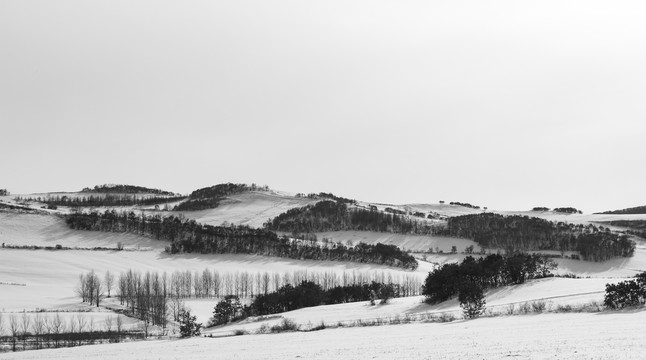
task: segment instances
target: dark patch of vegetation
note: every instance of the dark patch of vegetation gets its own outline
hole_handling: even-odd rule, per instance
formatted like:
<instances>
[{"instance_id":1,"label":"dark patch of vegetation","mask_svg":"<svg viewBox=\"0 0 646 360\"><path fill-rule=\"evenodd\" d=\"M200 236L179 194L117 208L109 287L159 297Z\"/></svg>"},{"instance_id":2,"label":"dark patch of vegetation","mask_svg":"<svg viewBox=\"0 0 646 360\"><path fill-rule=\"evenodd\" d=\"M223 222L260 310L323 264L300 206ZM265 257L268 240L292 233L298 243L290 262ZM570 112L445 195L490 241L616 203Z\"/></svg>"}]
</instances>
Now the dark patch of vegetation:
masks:
<instances>
[{"instance_id":1,"label":"dark patch of vegetation","mask_svg":"<svg viewBox=\"0 0 646 360\"><path fill-rule=\"evenodd\" d=\"M622 227L627 229L623 231L624 233L637 236L646 239L646 220L615 220L617 221L604 222L602 223L608 224L612 226Z\"/></svg>"},{"instance_id":2,"label":"dark patch of vegetation","mask_svg":"<svg viewBox=\"0 0 646 360\"><path fill-rule=\"evenodd\" d=\"M614 309L619 309L627 307L637 306L646 304L646 272L642 272L636 276L634 280L629 280L614 284L606 284L606 291L604 299L604 304L607 308Z\"/></svg>"},{"instance_id":3,"label":"dark patch of vegetation","mask_svg":"<svg viewBox=\"0 0 646 360\"><path fill-rule=\"evenodd\" d=\"M295 196L299 198L320 199L326 199L348 204L356 204L356 200L337 196L331 193L320 192L319 194L313 193L306 194L302 193L297 193Z\"/></svg>"},{"instance_id":4,"label":"dark patch of vegetation","mask_svg":"<svg viewBox=\"0 0 646 360\"><path fill-rule=\"evenodd\" d=\"M541 212L549 211L550 209L546 207L534 207L532 210L532 211Z\"/></svg>"},{"instance_id":5,"label":"dark patch of vegetation","mask_svg":"<svg viewBox=\"0 0 646 360\"><path fill-rule=\"evenodd\" d=\"M387 232L407 234L429 234L435 230L424 221L420 221L393 214L359 208L350 208L344 203L325 200L305 207L291 209L279 215L265 224L266 228L278 231L304 233L349 230Z\"/></svg>"},{"instance_id":6,"label":"dark patch of vegetation","mask_svg":"<svg viewBox=\"0 0 646 360\"><path fill-rule=\"evenodd\" d=\"M239 298L233 295L227 296L216 305L210 322L210 326L225 324L252 316L264 316L309 307L322 305L361 301L369 301L373 304L375 299L381 299L381 303L385 304L390 298L401 296L400 286L395 284L386 284L374 282L367 284L358 284L343 286L338 286L325 290L318 284L312 281L303 281L295 286L287 284L273 292L256 296L251 304L246 306L241 305Z\"/></svg>"},{"instance_id":7,"label":"dark patch of vegetation","mask_svg":"<svg viewBox=\"0 0 646 360\"><path fill-rule=\"evenodd\" d=\"M192 337L199 336L201 332L202 324L197 322L196 316L192 316L189 310L183 310L180 314L180 326L179 331L181 337Z\"/></svg>"},{"instance_id":8,"label":"dark patch of vegetation","mask_svg":"<svg viewBox=\"0 0 646 360\"><path fill-rule=\"evenodd\" d=\"M554 208L553 211L556 212L561 213L574 214L579 213L577 214L582 214L582 211L572 207L561 207L559 208Z\"/></svg>"},{"instance_id":9,"label":"dark patch of vegetation","mask_svg":"<svg viewBox=\"0 0 646 360\"><path fill-rule=\"evenodd\" d=\"M623 209L619 210L607 211L600 213L596 213L599 214L646 214L646 204L645 206L641 206Z\"/></svg>"},{"instance_id":10,"label":"dark patch of vegetation","mask_svg":"<svg viewBox=\"0 0 646 360\"><path fill-rule=\"evenodd\" d=\"M0 189L0 196L6 196L10 195L10 192L6 189Z\"/></svg>"},{"instance_id":11,"label":"dark patch of vegetation","mask_svg":"<svg viewBox=\"0 0 646 360\"><path fill-rule=\"evenodd\" d=\"M177 194L172 192L156 189L139 186L119 184L105 184L103 185L97 185L92 188L87 187L81 190L81 192L88 193L102 193L135 194L154 194L168 196L176 196Z\"/></svg>"},{"instance_id":12,"label":"dark patch of vegetation","mask_svg":"<svg viewBox=\"0 0 646 360\"><path fill-rule=\"evenodd\" d=\"M596 261L604 261L617 256L628 257L633 255L635 248L635 241L629 240L627 236L611 232L606 228L601 229L593 225L569 224L561 222L555 223L540 218L514 215L506 216L490 213L483 213L453 217L448 219L447 235L472 239L484 247L505 249L509 252L543 250L579 251L582 259Z\"/></svg>"},{"instance_id":13,"label":"dark patch of vegetation","mask_svg":"<svg viewBox=\"0 0 646 360\"><path fill-rule=\"evenodd\" d=\"M468 203L455 202L451 202L448 204L453 205L455 205L464 207L476 209L480 209L480 206L476 206Z\"/></svg>"},{"instance_id":14,"label":"dark patch of vegetation","mask_svg":"<svg viewBox=\"0 0 646 360\"><path fill-rule=\"evenodd\" d=\"M133 212L117 212L113 209L101 213L97 212L85 213L73 213L65 216L66 222L71 229L110 232L128 232L171 242L166 251L171 254L180 253L234 253L255 254L302 259L350 261L381 264L409 269L417 269L418 263L412 256L403 252L395 246L379 244L373 245L360 243L352 247L337 243L319 245L315 242L280 237L274 232L264 229L256 229L245 226L215 226L200 224L195 221L173 216L163 217L156 215L146 216L145 214L137 215Z\"/></svg>"},{"instance_id":15,"label":"dark patch of vegetation","mask_svg":"<svg viewBox=\"0 0 646 360\"><path fill-rule=\"evenodd\" d=\"M490 288L513 284L522 284L528 279L542 278L552 276L551 271L556 268L556 264L548 257L536 254L532 255L520 253L505 257L495 254L482 258L476 259L471 256L466 257L460 264L454 263L446 264L429 273L424 284L422 294L426 296L426 301L432 304L446 301L461 291L465 292L464 301L473 301L478 293Z\"/></svg>"}]
</instances>

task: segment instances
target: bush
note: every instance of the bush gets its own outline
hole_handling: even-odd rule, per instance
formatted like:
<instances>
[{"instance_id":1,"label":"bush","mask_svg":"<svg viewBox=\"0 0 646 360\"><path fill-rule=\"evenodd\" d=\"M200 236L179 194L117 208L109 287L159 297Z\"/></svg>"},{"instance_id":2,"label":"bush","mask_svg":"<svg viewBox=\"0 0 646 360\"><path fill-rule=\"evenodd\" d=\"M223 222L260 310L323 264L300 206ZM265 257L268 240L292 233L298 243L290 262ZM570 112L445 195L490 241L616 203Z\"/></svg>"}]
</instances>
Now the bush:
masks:
<instances>
[{"instance_id":1,"label":"bush","mask_svg":"<svg viewBox=\"0 0 646 360\"><path fill-rule=\"evenodd\" d=\"M199 336L201 332L202 324L196 322L196 316L191 316L190 311L183 310L180 314L180 337L188 337Z\"/></svg>"},{"instance_id":2,"label":"bush","mask_svg":"<svg viewBox=\"0 0 646 360\"><path fill-rule=\"evenodd\" d=\"M300 327L300 326L296 324L293 320L285 318L284 318L281 324L272 326L269 330L273 333L289 332L298 331Z\"/></svg>"},{"instance_id":3,"label":"bush","mask_svg":"<svg viewBox=\"0 0 646 360\"><path fill-rule=\"evenodd\" d=\"M460 288L458 298L465 318L472 319L479 317L484 311L486 302L484 296L482 287L476 283L465 283Z\"/></svg>"},{"instance_id":4,"label":"bush","mask_svg":"<svg viewBox=\"0 0 646 360\"><path fill-rule=\"evenodd\" d=\"M604 299L604 304L607 308L614 309L619 309L632 306L642 305L646 303L646 272L643 272L637 275L635 280L630 280L614 284L606 284L606 291Z\"/></svg>"}]
</instances>

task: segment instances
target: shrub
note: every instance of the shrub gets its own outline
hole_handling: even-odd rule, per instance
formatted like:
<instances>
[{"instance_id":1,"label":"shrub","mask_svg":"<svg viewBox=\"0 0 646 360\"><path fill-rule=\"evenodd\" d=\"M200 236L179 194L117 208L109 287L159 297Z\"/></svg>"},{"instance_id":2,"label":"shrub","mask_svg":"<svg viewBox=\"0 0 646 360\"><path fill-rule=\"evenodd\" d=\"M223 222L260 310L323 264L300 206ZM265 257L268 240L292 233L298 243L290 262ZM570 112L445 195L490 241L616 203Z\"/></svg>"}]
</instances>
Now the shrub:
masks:
<instances>
[{"instance_id":1,"label":"shrub","mask_svg":"<svg viewBox=\"0 0 646 360\"><path fill-rule=\"evenodd\" d=\"M641 305L646 304L646 272L642 272L633 280L624 281L616 284L606 284L606 291L604 299L604 304L607 308L614 309L620 309L626 307Z\"/></svg>"},{"instance_id":2,"label":"shrub","mask_svg":"<svg viewBox=\"0 0 646 360\"><path fill-rule=\"evenodd\" d=\"M289 332L298 331L301 325L297 325L294 321L290 319L284 318L281 324L275 325L270 328L271 333Z\"/></svg>"},{"instance_id":3,"label":"shrub","mask_svg":"<svg viewBox=\"0 0 646 360\"><path fill-rule=\"evenodd\" d=\"M463 310L464 317L470 319L477 318L484 312L486 303L482 287L476 283L465 283L460 287L458 299Z\"/></svg>"},{"instance_id":4,"label":"shrub","mask_svg":"<svg viewBox=\"0 0 646 360\"><path fill-rule=\"evenodd\" d=\"M197 323L196 316L191 316L190 311L183 310L180 314L180 333L181 337L188 337L199 336L201 332L202 323Z\"/></svg>"},{"instance_id":5,"label":"shrub","mask_svg":"<svg viewBox=\"0 0 646 360\"><path fill-rule=\"evenodd\" d=\"M531 303L531 305L533 312L540 313L546 310L546 305L545 301L539 300Z\"/></svg>"}]
</instances>

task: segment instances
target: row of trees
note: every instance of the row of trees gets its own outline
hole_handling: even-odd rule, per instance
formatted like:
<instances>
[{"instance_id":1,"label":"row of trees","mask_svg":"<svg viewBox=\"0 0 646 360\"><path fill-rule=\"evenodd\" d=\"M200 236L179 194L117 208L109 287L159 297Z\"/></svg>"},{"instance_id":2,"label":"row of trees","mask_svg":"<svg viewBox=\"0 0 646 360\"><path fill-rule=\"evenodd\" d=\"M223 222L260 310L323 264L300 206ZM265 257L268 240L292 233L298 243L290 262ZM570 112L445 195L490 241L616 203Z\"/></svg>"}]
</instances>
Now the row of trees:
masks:
<instances>
[{"instance_id":1,"label":"row of trees","mask_svg":"<svg viewBox=\"0 0 646 360\"><path fill-rule=\"evenodd\" d=\"M172 242L166 249L169 254L182 253L240 253L303 259L348 261L380 264L411 269L417 268L418 264L415 259L395 246L379 244L373 245L361 243L351 247L338 243L320 243L293 239L286 236L279 237L275 232L264 229L256 229L246 226L215 226L200 224L182 217L153 215L149 216L143 214L137 215L133 212L117 212L113 209L100 213L95 211L88 213L79 212L66 215L66 222L70 228L80 230L133 233Z\"/></svg>"},{"instance_id":2,"label":"row of trees","mask_svg":"<svg viewBox=\"0 0 646 360\"><path fill-rule=\"evenodd\" d=\"M139 196L127 194L106 194L104 195L74 196L59 195L43 197L16 197L15 200L19 202L28 201L42 202L50 206L88 207L109 207L132 206L138 205L143 206L166 204L182 200L187 197L181 196Z\"/></svg>"},{"instance_id":3,"label":"row of trees","mask_svg":"<svg viewBox=\"0 0 646 360\"><path fill-rule=\"evenodd\" d=\"M324 200L304 207L290 209L265 223L265 228L278 231L304 233L347 230L372 231L412 234L429 234L435 231L426 221L419 221L394 213L395 209L390 212L380 212L375 209L349 208L345 202Z\"/></svg>"},{"instance_id":4,"label":"row of trees","mask_svg":"<svg viewBox=\"0 0 646 360\"><path fill-rule=\"evenodd\" d=\"M140 186L120 184L106 184L102 185L97 185L92 188L87 187L82 189L81 192L88 193L102 193L135 194L154 194L168 196L175 196L178 194L171 192L158 189L144 187Z\"/></svg>"},{"instance_id":5,"label":"row of trees","mask_svg":"<svg viewBox=\"0 0 646 360\"><path fill-rule=\"evenodd\" d=\"M112 342L119 342L125 338L140 338L144 335L140 331L125 328L123 316L109 316L105 319L102 329L95 325L93 316L88 318L79 313L64 319L58 312L53 315L45 313L30 313L24 312L20 315L12 314L6 318L0 312L0 349L6 343L12 351L49 348L70 347L89 344Z\"/></svg>"},{"instance_id":6,"label":"row of trees","mask_svg":"<svg viewBox=\"0 0 646 360\"><path fill-rule=\"evenodd\" d=\"M540 278L551 276L551 272L556 268L556 264L549 258L544 255L518 253L504 257L498 254L493 254L477 259L468 255L461 263L454 263L446 264L429 273L423 286L422 294L425 295L427 303L437 303L445 301L461 292L470 293L475 289L481 292L486 289L512 284L522 284L528 279Z\"/></svg>"},{"instance_id":7,"label":"row of trees","mask_svg":"<svg viewBox=\"0 0 646 360\"><path fill-rule=\"evenodd\" d=\"M484 247L504 249L510 252L520 251L542 250L579 251L582 259L596 261L603 261L616 256L628 257L633 255L635 248L635 243L626 236L611 232L608 228L580 224L554 223L540 218L514 215L506 216L490 213L482 213L449 218L447 227L444 231L447 235L472 239Z\"/></svg>"},{"instance_id":8,"label":"row of trees","mask_svg":"<svg viewBox=\"0 0 646 360\"><path fill-rule=\"evenodd\" d=\"M342 197L334 195L333 193L329 193L321 192L317 194L315 193L303 194L305 193L298 193L294 196L298 198L319 199L327 199L339 202L350 204L356 204L357 202L356 200Z\"/></svg>"},{"instance_id":9,"label":"row of trees","mask_svg":"<svg viewBox=\"0 0 646 360\"><path fill-rule=\"evenodd\" d=\"M133 310L142 307L137 304L138 289L142 290L144 295L151 295L178 298L221 298L228 295L233 295L240 298L249 298L274 292L283 286L298 284L302 282L313 282L326 291L336 287L376 282L393 284L401 296L420 295L421 283L418 277L414 274L403 273L397 274L373 271L369 272L346 271L341 273L331 272L315 272L302 270L282 273L274 272L220 272L206 268L201 271L176 271L170 274L149 272L143 274L132 270L120 274L115 284L117 288L120 303ZM109 287L105 286L100 293L102 297Z\"/></svg>"}]
</instances>

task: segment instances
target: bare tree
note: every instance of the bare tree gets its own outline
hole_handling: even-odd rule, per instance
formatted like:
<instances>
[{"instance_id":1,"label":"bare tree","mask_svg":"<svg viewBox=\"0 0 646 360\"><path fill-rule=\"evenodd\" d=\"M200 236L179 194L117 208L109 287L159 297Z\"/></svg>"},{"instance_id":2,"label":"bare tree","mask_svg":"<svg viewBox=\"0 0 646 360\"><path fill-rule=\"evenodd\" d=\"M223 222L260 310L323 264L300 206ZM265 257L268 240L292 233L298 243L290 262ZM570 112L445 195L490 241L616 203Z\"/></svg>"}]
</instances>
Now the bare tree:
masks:
<instances>
[{"instance_id":1,"label":"bare tree","mask_svg":"<svg viewBox=\"0 0 646 360\"><path fill-rule=\"evenodd\" d=\"M19 329L18 320L15 314L11 314L9 321L9 331L11 336L12 346L12 351L15 352L16 350L16 344L19 334Z\"/></svg>"},{"instance_id":2,"label":"bare tree","mask_svg":"<svg viewBox=\"0 0 646 360\"><path fill-rule=\"evenodd\" d=\"M42 347L41 337L43 333L45 328L45 323L44 325L43 319L40 313L36 313L36 314L32 328L34 336L35 336L36 344L37 349L41 349Z\"/></svg>"},{"instance_id":3,"label":"bare tree","mask_svg":"<svg viewBox=\"0 0 646 360\"><path fill-rule=\"evenodd\" d=\"M117 315L116 322L117 340L115 341L120 342L121 338L121 334L123 329L123 320L121 315Z\"/></svg>"},{"instance_id":4,"label":"bare tree","mask_svg":"<svg viewBox=\"0 0 646 360\"><path fill-rule=\"evenodd\" d=\"M104 326L105 324L105 330L108 334L112 332L113 322L113 318L112 316L108 316L105 320Z\"/></svg>"},{"instance_id":5,"label":"bare tree","mask_svg":"<svg viewBox=\"0 0 646 360\"><path fill-rule=\"evenodd\" d=\"M50 323L50 328L49 332L54 335L54 343L56 348L60 347L59 346L60 336L63 330L63 322L58 311Z\"/></svg>"},{"instance_id":6,"label":"bare tree","mask_svg":"<svg viewBox=\"0 0 646 360\"><path fill-rule=\"evenodd\" d=\"M100 300L103 295L103 287L101 281L99 277L95 275L94 288L94 299L96 303L96 306L99 307L100 305Z\"/></svg>"},{"instance_id":7,"label":"bare tree","mask_svg":"<svg viewBox=\"0 0 646 360\"><path fill-rule=\"evenodd\" d=\"M26 350L26 344L31 324L31 317L25 312L23 312L20 327L20 331L22 336L23 346L23 351Z\"/></svg>"},{"instance_id":8,"label":"bare tree","mask_svg":"<svg viewBox=\"0 0 646 360\"><path fill-rule=\"evenodd\" d=\"M105 287L105 288L107 291L107 297L110 298L111 296L111 289L113 288L114 284L114 276L110 271L106 271L104 279Z\"/></svg>"}]
</instances>

